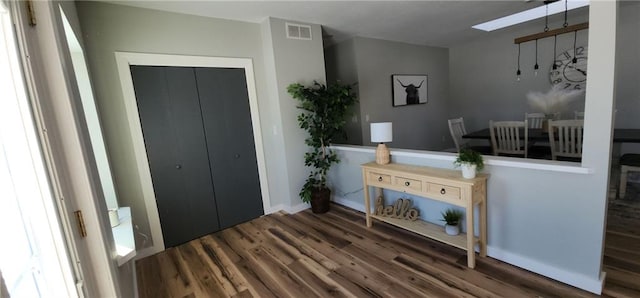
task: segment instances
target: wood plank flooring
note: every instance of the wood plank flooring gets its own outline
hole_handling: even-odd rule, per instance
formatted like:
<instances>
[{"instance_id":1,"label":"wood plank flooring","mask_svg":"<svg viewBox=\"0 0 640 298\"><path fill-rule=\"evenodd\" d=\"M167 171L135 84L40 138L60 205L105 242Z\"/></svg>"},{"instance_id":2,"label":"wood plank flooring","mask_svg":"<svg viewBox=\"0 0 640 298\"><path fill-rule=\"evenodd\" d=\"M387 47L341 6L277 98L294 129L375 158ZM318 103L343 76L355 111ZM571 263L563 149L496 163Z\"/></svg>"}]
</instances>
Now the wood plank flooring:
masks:
<instances>
[{"instance_id":1,"label":"wood plank flooring","mask_svg":"<svg viewBox=\"0 0 640 298\"><path fill-rule=\"evenodd\" d=\"M607 221L607 230L605 242L605 252L603 262L603 270L607 272L607 276L603 294L615 297L640 297L640 185L636 183L629 183L626 197L622 199L615 199L615 191L613 197L610 197Z\"/></svg>"},{"instance_id":2,"label":"wood plank flooring","mask_svg":"<svg viewBox=\"0 0 640 298\"><path fill-rule=\"evenodd\" d=\"M136 262L140 297L385 297L591 297L596 296L589 293L490 258L478 258L476 269L466 268L466 252L376 221L372 229L366 229L362 213L334 204L330 213L316 216L308 210L293 215L282 213L272 214L201 238ZM610 296L630 295L638 283L634 276L629 277L628 270L637 269L638 263L625 263L608 274L615 282L607 283ZM613 246L608 257L617 260L631 253L625 249Z\"/></svg>"}]
</instances>

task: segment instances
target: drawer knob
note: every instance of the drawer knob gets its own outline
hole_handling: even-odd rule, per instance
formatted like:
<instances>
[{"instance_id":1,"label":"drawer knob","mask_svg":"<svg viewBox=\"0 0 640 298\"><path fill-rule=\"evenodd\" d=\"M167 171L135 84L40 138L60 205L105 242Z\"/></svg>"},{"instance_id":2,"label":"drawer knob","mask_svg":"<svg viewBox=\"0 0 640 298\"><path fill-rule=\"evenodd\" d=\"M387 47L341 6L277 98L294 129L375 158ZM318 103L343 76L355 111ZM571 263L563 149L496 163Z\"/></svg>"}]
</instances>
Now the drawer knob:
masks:
<instances>
[{"instance_id":1,"label":"drawer knob","mask_svg":"<svg viewBox=\"0 0 640 298\"><path fill-rule=\"evenodd\" d=\"M406 181L405 184L405 186L409 186L410 184L410 182Z\"/></svg>"},{"instance_id":2,"label":"drawer knob","mask_svg":"<svg viewBox=\"0 0 640 298\"><path fill-rule=\"evenodd\" d=\"M378 179L379 182L382 182L383 180L384 179L380 176Z\"/></svg>"},{"instance_id":3,"label":"drawer knob","mask_svg":"<svg viewBox=\"0 0 640 298\"><path fill-rule=\"evenodd\" d=\"M445 193L446 195L446 190L443 188L441 188L440 193L444 195Z\"/></svg>"},{"instance_id":4,"label":"drawer knob","mask_svg":"<svg viewBox=\"0 0 640 298\"><path fill-rule=\"evenodd\" d=\"M175 166L176 169L181 169L182 167L182 165L178 164L176 165Z\"/></svg>"}]
</instances>

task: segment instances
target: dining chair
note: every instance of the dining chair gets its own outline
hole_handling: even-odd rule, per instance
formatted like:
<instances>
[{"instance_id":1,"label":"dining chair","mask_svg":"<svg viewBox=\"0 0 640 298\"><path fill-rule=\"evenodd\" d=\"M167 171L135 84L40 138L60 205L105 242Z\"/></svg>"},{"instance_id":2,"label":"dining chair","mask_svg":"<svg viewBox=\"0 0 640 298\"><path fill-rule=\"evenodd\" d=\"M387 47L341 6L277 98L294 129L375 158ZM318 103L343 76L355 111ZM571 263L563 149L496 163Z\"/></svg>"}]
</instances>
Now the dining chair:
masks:
<instances>
[{"instance_id":1,"label":"dining chair","mask_svg":"<svg viewBox=\"0 0 640 298\"><path fill-rule=\"evenodd\" d=\"M528 149L528 120L522 121L490 121L490 133L492 146L494 155L498 155L502 154L510 156L522 156L527 159ZM525 134L521 137L521 133Z\"/></svg>"},{"instance_id":2,"label":"dining chair","mask_svg":"<svg viewBox=\"0 0 640 298\"><path fill-rule=\"evenodd\" d=\"M584 118L584 112L576 111L574 111L574 119L577 120L583 120Z\"/></svg>"},{"instance_id":3,"label":"dining chair","mask_svg":"<svg viewBox=\"0 0 640 298\"><path fill-rule=\"evenodd\" d=\"M457 152L459 152L461 148L465 143L465 142L462 138L462 136L466 134L466 129L464 123L463 117L458 118L450 119L449 118L448 123L450 132L455 145L456 146Z\"/></svg>"},{"instance_id":4,"label":"dining chair","mask_svg":"<svg viewBox=\"0 0 640 298\"><path fill-rule=\"evenodd\" d=\"M448 119L449 128L452 138L456 147L457 152L460 152L460 149L465 148L469 148L482 154L491 154L491 148L488 146L470 146L469 141L462 138L463 135L467 134L466 128L465 126L463 117L459 117L461 118Z\"/></svg>"},{"instance_id":5,"label":"dining chair","mask_svg":"<svg viewBox=\"0 0 640 298\"><path fill-rule=\"evenodd\" d=\"M541 129L543 125L543 121L546 119L546 115L543 113L525 113L525 118L528 122L528 127L530 128L537 129Z\"/></svg>"},{"instance_id":6,"label":"dining chair","mask_svg":"<svg viewBox=\"0 0 640 298\"><path fill-rule=\"evenodd\" d=\"M582 140L583 136L584 120L557 120L559 121L549 120L549 140L552 156L552 160L557 160L559 156L565 160L574 161L580 161L582 154Z\"/></svg>"},{"instance_id":7,"label":"dining chair","mask_svg":"<svg viewBox=\"0 0 640 298\"><path fill-rule=\"evenodd\" d=\"M628 153L622 155L620 159L621 172L620 175L620 184L618 196L620 198L624 198L626 194L626 188L628 177L628 172L640 172L640 154L634 154Z\"/></svg>"}]
</instances>

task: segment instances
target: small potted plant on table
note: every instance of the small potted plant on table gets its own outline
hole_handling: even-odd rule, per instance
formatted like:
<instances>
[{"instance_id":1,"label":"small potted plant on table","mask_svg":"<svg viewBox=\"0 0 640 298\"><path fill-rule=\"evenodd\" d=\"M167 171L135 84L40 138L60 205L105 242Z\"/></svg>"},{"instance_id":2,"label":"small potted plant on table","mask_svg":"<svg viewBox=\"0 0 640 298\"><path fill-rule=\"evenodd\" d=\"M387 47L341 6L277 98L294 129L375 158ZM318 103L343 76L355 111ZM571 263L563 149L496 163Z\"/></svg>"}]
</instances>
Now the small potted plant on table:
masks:
<instances>
[{"instance_id":1,"label":"small potted plant on table","mask_svg":"<svg viewBox=\"0 0 640 298\"><path fill-rule=\"evenodd\" d=\"M454 162L454 166L461 167L463 177L467 179L472 179L476 177L476 172L482 170L484 166L482 155L478 152L467 148L462 148L459 153L458 156Z\"/></svg>"},{"instance_id":2,"label":"small potted plant on table","mask_svg":"<svg viewBox=\"0 0 640 298\"><path fill-rule=\"evenodd\" d=\"M460 232L459 224L461 219L463 215L462 211L454 209L448 209L440 214L442 214L442 219L445 223L445 232L449 235L455 236L459 234Z\"/></svg>"}]
</instances>

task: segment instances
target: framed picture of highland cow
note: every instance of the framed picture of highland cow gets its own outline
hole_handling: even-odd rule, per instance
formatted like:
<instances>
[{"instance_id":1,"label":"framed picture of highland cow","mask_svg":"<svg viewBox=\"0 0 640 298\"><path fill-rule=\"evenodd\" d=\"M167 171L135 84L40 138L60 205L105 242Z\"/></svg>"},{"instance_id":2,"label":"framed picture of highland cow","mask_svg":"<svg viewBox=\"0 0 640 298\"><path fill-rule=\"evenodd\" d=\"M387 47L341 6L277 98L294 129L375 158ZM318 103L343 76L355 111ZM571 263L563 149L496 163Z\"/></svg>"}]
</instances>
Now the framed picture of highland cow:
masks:
<instances>
[{"instance_id":1,"label":"framed picture of highland cow","mask_svg":"<svg viewBox=\"0 0 640 298\"><path fill-rule=\"evenodd\" d=\"M425 104L428 100L427 75L418 75L396 74L391 75L392 83L392 103L394 107L401 106L419 104Z\"/></svg>"}]
</instances>

